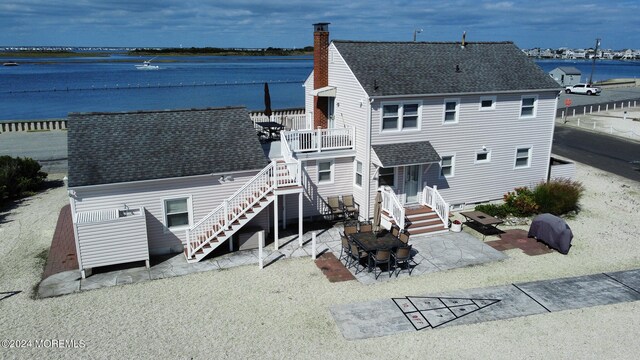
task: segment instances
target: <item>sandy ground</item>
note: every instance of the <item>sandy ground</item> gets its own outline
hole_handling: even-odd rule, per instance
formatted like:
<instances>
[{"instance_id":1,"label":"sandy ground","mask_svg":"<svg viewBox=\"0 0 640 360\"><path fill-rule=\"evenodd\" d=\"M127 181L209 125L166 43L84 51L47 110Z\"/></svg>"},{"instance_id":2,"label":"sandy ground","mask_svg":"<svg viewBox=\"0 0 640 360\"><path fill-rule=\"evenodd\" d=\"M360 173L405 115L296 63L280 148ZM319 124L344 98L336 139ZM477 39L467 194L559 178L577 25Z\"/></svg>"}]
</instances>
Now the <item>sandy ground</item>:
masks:
<instances>
[{"instance_id":1,"label":"sandy ground","mask_svg":"<svg viewBox=\"0 0 640 360\"><path fill-rule=\"evenodd\" d=\"M554 253L540 256L526 256L517 249L508 251L509 258L505 261L435 273L369 286L357 282L329 283L309 258L278 261L264 270L249 266L102 289L54 298L35 300L31 298L43 268L37 256L50 242L59 209L66 201L64 188L53 189L24 202L7 213L0 213L0 292L21 290L20 294L0 301L0 339L28 340L49 339L77 340L82 348L40 348L0 349L0 358L79 358L248 359L252 358L299 359L391 358L497 359L545 358L552 359L635 359L640 351L640 302L617 304L468 325L355 341L345 341L327 309L332 305L536 280L639 268L640 258L637 236L640 232L640 184L578 164L577 177L586 184L587 192L582 204L583 210L576 218L568 220L575 236L569 256Z\"/></svg>"},{"instance_id":2,"label":"sandy ground","mask_svg":"<svg viewBox=\"0 0 640 360\"><path fill-rule=\"evenodd\" d=\"M564 123L568 125L579 127L585 129L592 130L630 139L640 140L640 107L631 107L622 109L597 112L594 107L592 114L570 116L563 120L559 118L555 120L559 123Z\"/></svg>"}]
</instances>

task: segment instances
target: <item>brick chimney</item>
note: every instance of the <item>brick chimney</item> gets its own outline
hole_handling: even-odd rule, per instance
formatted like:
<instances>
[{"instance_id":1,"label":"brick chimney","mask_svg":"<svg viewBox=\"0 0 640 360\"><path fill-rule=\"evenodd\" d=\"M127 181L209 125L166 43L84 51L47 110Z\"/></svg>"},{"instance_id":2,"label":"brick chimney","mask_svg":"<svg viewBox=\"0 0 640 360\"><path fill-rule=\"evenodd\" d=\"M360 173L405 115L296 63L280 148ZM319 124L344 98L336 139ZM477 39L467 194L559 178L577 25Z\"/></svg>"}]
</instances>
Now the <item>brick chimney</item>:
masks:
<instances>
[{"instance_id":1,"label":"brick chimney","mask_svg":"<svg viewBox=\"0 0 640 360\"><path fill-rule=\"evenodd\" d=\"M329 23L317 23L312 25L314 26L314 90L317 89L328 86L328 57L329 35L328 27ZM328 128L328 102L326 97L322 97L314 96L314 128Z\"/></svg>"}]
</instances>

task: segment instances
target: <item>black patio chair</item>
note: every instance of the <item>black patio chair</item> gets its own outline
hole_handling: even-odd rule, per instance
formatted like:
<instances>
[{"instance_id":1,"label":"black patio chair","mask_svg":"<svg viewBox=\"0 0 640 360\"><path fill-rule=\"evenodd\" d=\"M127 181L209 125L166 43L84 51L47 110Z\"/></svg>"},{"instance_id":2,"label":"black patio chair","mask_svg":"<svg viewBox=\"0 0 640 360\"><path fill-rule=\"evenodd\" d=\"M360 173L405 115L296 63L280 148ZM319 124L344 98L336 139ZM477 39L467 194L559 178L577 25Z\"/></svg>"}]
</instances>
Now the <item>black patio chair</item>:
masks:
<instances>
[{"instance_id":1,"label":"black patio chair","mask_svg":"<svg viewBox=\"0 0 640 360\"><path fill-rule=\"evenodd\" d=\"M396 278L402 270L401 265L404 265L408 271L410 276L413 269L411 265L418 265L414 261L412 255L412 245L407 245L409 246L399 247L392 255L394 262L394 272L396 272Z\"/></svg>"},{"instance_id":2,"label":"black patio chair","mask_svg":"<svg viewBox=\"0 0 640 360\"><path fill-rule=\"evenodd\" d=\"M361 270L358 269L361 264L361 260L369 258L369 254L358 246L355 242L349 240L350 246L350 255L352 260L348 266L355 265L355 272L357 275L360 271L365 269L367 266L363 265Z\"/></svg>"},{"instance_id":3,"label":"black patio chair","mask_svg":"<svg viewBox=\"0 0 640 360\"><path fill-rule=\"evenodd\" d=\"M359 215L359 206L354 200L353 195L342 195L342 200L344 211L346 215L347 216L351 218L358 219Z\"/></svg>"},{"instance_id":4,"label":"black patio chair","mask_svg":"<svg viewBox=\"0 0 640 360\"><path fill-rule=\"evenodd\" d=\"M388 273L390 278L392 273L391 270L391 252L388 250L377 250L375 253L370 255L369 262L373 264L373 269L376 281L379 275L383 272L381 268L379 273L376 274L376 270L379 265L386 264Z\"/></svg>"},{"instance_id":5,"label":"black patio chair","mask_svg":"<svg viewBox=\"0 0 640 360\"><path fill-rule=\"evenodd\" d=\"M330 215L332 216L332 220L334 220L338 217L344 217L344 211L342 207L338 196L329 196L327 199L327 205L329 209Z\"/></svg>"},{"instance_id":6,"label":"black patio chair","mask_svg":"<svg viewBox=\"0 0 640 360\"><path fill-rule=\"evenodd\" d=\"M408 244L409 240L409 233L403 231L399 234L398 238L402 243L407 244Z\"/></svg>"},{"instance_id":7,"label":"black patio chair","mask_svg":"<svg viewBox=\"0 0 640 360\"><path fill-rule=\"evenodd\" d=\"M371 232L373 231L371 222L364 222L360 223L360 232Z\"/></svg>"},{"instance_id":8,"label":"black patio chair","mask_svg":"<svg viewBox=\"0 0 640 360\"><path fill-rule=\"evenodd\" d=\"M347 266L348 268L351 258L351 250L350 246L349 241L345 236L341 236L341 251L339 259L339 262L343 260L344 257L345 261L345 266Z\"/></svg>"},{"instance_id":9,"label":"black patio chair","mask_svg":"<svg viewBox=\"0 0 640 360\"><path fill-rule=\"evenodd\" d=\"M397 225L393 224L391 227L390 231L391 233L394 237L398 238L400 234L400 229Z\"/></svg>"}]
</instances>

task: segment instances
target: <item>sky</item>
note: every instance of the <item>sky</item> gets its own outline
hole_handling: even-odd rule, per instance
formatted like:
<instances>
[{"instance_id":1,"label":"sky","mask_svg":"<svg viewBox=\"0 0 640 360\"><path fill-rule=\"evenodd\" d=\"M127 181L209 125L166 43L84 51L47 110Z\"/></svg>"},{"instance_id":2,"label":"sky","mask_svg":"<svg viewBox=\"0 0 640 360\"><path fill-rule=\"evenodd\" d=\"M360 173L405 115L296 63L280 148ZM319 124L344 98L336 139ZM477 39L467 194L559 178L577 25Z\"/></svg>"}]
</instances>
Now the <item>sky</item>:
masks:
<instances>
[{"instance_id":1,"label":"sky","mask_svg":"<svg viewBox=\"0 0 640 360\"><path fill-rule=\"evenodd\" d=\"M230 47L253 48L277 47L288 48L311 46L313 42L312 23L329 21L330 38L342 40L411 41L417 29L417 41L460 41L463 31L467 32L466 41L512 41L521 48L589 48L595 46L596 38L601 38L601 48L610 49L640 48L639 14L640 0L522 0L500 1L470 0L405 1L399 0L122 0L1 0L0 8L0 45L53 46L181 47Z\"/></svg>"}]
</instances>

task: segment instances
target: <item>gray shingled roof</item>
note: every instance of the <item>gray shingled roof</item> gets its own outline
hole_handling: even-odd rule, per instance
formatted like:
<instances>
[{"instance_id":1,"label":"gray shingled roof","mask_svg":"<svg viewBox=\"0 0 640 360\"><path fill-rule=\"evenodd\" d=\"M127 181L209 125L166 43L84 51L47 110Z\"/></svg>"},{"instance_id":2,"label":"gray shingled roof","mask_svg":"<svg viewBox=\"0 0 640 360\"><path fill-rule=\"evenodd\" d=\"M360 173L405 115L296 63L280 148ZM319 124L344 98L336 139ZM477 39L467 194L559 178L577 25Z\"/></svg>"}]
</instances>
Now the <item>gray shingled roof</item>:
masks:
<instances>
[{"instance_id":1,"label":"gray shingled roof","mask_svg":"<svg viewBox=\"0 0 640 360\"><path fill-rule=\"evenodd\" d=\"M393 42L368 42L332 41L369 96L443 94L550 89L561 89L558 84L511 42L469 43L463 49L459 43Z\"/></svg>"},{"instance_id":2,"label":"gray shingled roof","mask_svg":"<svg viewBox=\"0 0 640 360\"><path fill-rule=\"evenodd\" d=\"M556 68L568 75L581 75L581 71L578 69L574 67L563 67L565 66Z\"/></svg>"},{"instance_id":3,"label":"gray shingled roof","mask_svg":"<svg viewBox=\"0 0 640 360\"><path fill-rule=\"evenodd\" d=\"M421 142L400 143L377 145L371 145L383 168L391 167L439 162L441 159L437 152L432 146L429 141L425 141Z\"/></svg>"},{"instance_id":4,"label":"gray shingled roof","mask_svg":"<svg viewBox=\"0 0 640 360\"><path fill-rule=\"evenodd\" d=\"M243 108L221 108L215 109L128 112L116 113L78 113L68 115L68 175L70 187L136 181L248 170L262 169L268 162L257 137L247 110Z\"/></svg>"}]
</instances>

